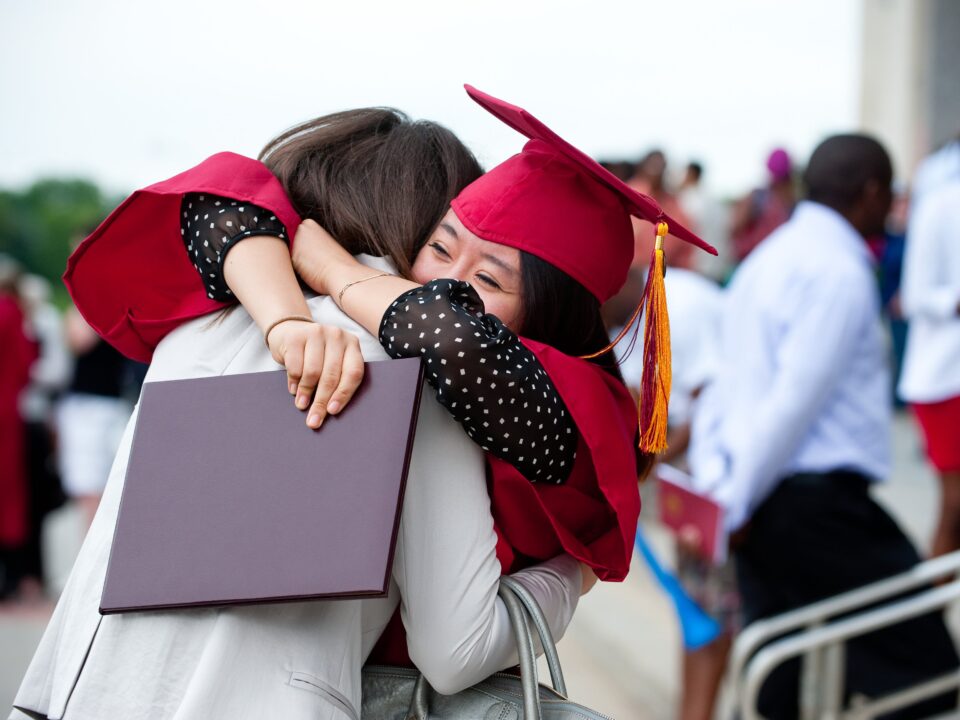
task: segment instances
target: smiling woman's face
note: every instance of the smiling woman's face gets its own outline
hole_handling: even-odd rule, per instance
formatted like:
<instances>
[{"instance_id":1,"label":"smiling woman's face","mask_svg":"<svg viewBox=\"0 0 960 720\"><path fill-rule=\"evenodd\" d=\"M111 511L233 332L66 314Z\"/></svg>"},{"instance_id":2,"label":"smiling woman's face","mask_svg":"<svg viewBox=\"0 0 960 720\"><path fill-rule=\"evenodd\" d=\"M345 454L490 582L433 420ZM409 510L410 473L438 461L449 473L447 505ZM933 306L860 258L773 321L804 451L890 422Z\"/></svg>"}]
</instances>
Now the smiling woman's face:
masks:
<instances>
[{"instance_id":1,"label":"smiling woman's face","mask_svg":"<svg viewBox=\"0 0 960 720\"><path fill-rule=\"evenodd\" d=\"M422 285L438 278L449 278L469 282L476 290L484 302L486 312L494 315L516 333L522 316L520 252L516 249L481 239L466 228L451 209L446 214L416 257L412 270L413 279Z\"/></svg>"}]
</instances>

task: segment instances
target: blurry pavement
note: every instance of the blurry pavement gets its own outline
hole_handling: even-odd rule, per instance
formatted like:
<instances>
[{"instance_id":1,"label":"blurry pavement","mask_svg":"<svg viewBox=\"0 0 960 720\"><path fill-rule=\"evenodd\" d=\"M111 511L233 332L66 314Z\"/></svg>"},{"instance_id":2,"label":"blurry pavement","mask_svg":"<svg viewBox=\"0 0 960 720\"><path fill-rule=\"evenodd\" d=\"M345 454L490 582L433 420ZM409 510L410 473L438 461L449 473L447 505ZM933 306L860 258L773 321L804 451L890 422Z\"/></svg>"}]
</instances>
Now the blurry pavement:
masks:
<instances>
[{"instance_id":1,"label":"blurry pavement","mask_svg":"<svg viewBox=\"0 0 960 720\"><path fill-rule=\"evenodd\" d=\"M676 699L680 658L679 633L670 603L658 589L642 561L635 559L634 570L625 583L600 584L580 602L576 618L559 646L571 698L620 720L671 720ZM878 490L876 494L921 548L925 550L936 518L938 495L936 480L924 461L913 425L905 414L896 419L894 440L895 470L889 482ZM0 717L4 717L41 634L51 607L28 609L0 608ZM78 548L80 521L76 513L67 508L52 516L45 531L50 570L55 586L62 586ZM656 525L646 522L647 535L666 560L671 558L669 537ZM546 669L541 670L541 679L547 679Z\"/></svg>"}]
</instances>

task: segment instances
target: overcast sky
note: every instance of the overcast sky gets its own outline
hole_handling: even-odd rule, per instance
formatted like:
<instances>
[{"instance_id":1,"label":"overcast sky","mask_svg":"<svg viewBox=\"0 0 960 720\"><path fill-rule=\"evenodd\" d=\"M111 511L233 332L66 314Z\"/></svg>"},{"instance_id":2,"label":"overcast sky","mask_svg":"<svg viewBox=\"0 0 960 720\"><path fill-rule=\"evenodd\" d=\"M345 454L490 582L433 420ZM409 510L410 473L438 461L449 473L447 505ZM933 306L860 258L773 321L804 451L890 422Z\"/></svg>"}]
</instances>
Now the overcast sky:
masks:
<instances>
[{"instance_id":1,"label":"overcast sky","mask_svg":"<svg viewBox=\"0 0 960 720\"><path fill-rule=\"evenodd\" d=\"M603 0L592 3L557 0L464 0L391 2L276 0L164 0L152 3L121 0L5 0L0 3L0 98L0 186L12 187L52 174L90 177L118 193L171 175L222 149L255 155L267 139L298 121L337 110L368 105L393 105L415 116L441 121L461 136L488 167L517 151L523 140L472 103L461 90L464 81L527 109L594 156L636 157L653 146L662 146L675 166L695 157L705 163L710 184L723 193L739 192L762 179L762 162L772 146L783 145L802 159L826 133L855 128L859 117L860 1L676 0Z\"/></svg>"}]
</instances>

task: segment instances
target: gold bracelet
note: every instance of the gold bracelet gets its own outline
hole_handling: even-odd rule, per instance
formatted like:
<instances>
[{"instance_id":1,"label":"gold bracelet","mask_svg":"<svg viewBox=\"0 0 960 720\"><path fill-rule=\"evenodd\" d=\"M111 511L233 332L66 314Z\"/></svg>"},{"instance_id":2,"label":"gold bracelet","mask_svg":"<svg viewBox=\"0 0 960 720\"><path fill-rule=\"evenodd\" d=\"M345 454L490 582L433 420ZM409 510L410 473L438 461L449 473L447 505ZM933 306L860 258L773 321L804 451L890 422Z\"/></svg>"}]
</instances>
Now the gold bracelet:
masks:
<instances>
[{"instance_id":1,"label":"gold bracelet","mask_svg":"<svg viewBox=\"0 0 960 720\"><path fill-rule=\"evenodd\" d=\"M264 341L268 350L270 350L268 339L273 329L282 323L289 321L293 321L314 322L313 318L301 315L295 315L291 316L285 316L280 318L269 325L264 334Z\"/></svg>"},{"instance_id":2,"label":"gold bracelet","mask_svg":"<svg viewBox=\"0 0 960 720\"><path fill-rule=\"evenodd\" d=\"M337 297L337 302L338 306L341 304L344 293L350 287L357 284L382 277L392 277L390 273L381 272L377 274L347 283L340 290Z\"/></svg>"}]
</instances>

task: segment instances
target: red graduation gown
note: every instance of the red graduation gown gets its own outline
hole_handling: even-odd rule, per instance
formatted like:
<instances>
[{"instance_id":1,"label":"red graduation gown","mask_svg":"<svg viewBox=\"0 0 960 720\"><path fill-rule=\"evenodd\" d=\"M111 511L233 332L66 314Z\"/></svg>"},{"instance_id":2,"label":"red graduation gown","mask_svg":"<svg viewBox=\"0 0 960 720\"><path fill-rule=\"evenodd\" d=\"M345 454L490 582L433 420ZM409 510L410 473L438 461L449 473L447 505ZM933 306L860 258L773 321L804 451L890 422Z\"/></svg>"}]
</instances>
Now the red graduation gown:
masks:
<instances>
[{"instance_id":1,"label":"red graduation gown","mask_svg":"<svg viewBox=\"0 0 960 720\"><path fill-rule=\"evenodd\" d=\"M558 486L529 483L511 464L488 454L491 506L498 538L497 555L506 573L565 552L591 566L602 580L623 580L629 568L640 505L635 462L636 407L625 387L594 364L564 354L537 341L521 340L537 357L558 390L579 431L577 459L568 482ZM148 362L158 341L179 324L225 306L208 298L186 251L180 233L180 199L185 192L207 192L253 203L276 213L292 239L300 221L275 177L259 162L230 153L220 153L186 172L133 194L71 256L64 280L79 310L100 335L129 357ZM401 660L405 655L405 643L387 638L374 658Z\"/></svg>"},{"instance_id":2,"label":"red graduation gown","mask_svg":"<svg viewBox=\"0 0 960 720\"><path fill-rule=\"evenodd\" d=\"M19 396L29 382L29 370L37 355L38 346L24 335L24 316L17 302L12 296L0 294L0 548L16 548L27 539L29 518L28 493L24 423L18 407Z\"/></svg>"},{"instance_id":3,"label":"red graduation gown","mask_svg":"<svg viewBox=\"0 0 960 720\"><path fill-rule=\"evenodd\" d=\"M633 399L622 384L595 364L569 356L543 343L521 338L522 343L533 351L556 387L579 432L577 457L569 479L560 485L530 483L508 462L488 454L492 510L497 531L502 540L497 553L505 572L512 572L530 564L530 560L545 560L564 552L590 565L601 580L621 581L629 570L640 507L636 463L637 410Z\"/></svg>"}]
</instances>

